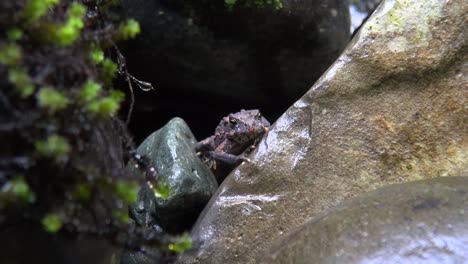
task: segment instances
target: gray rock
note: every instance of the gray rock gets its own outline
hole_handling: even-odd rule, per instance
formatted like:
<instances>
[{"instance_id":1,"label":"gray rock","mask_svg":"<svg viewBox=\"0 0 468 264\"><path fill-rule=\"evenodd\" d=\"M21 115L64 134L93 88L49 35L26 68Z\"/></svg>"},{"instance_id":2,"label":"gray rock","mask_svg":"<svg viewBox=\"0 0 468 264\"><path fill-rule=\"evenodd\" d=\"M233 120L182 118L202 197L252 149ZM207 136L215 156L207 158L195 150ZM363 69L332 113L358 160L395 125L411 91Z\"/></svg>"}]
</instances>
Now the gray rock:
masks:
<instances>
[{"instance_id":1,"label":"gray rock","mask_svg":"<svg viewBox=\"0 0 468 264\"><path fill-rule=\"evenodd\" d=\"M277 121L249 158L253 162L241 165L227 177L193 228L192 234L196 249L180 258L180 263L255 263L255 258L270 246L271 242L320 213L344 200L388 184L424 179L427 175L450 176L468 175L468 165L466 141L466 118L468 65L467 61L468 29L465 25L468 4L465 0L443 1L384 1L358 33L347 49L314 86Z\"/></svg>"},{"instance_id":2,"label":"gray rock","mask_svg":"<svg viewBox=\"0 0 468 264\"><path fill-rule=\"evenodd\" d=\"M318 263L439 263L468 263L468 184L468 177L445 177L393 185L381 188L343 203L322 215L308 222L286 236L269 249L267 254L259 259L258 263Z\"/></svg>"},{"instance_id":3,"label":"gray rock","mask_svg":"<svg viewBox=\"0 0 468 264\"><path fill-rule=\"evenodd\" d=\"M138 202L130 208L131 213L138 224L151 226L155 224L160 226L167 232L178 232L186 230L195 222L196 218L217 188L217 182L213 175L194 152L196 141L186 123L181 118L174 118L163 127L146 138L136 151L141 155L146 155L149 159L152 166L156 168L160 175L160 180L168 185L171 192L170 196L165 199L155 197L147 185L140 190ZM135 173L139 173L131 163L128 168Z\"/></svg>"}]
</instances>

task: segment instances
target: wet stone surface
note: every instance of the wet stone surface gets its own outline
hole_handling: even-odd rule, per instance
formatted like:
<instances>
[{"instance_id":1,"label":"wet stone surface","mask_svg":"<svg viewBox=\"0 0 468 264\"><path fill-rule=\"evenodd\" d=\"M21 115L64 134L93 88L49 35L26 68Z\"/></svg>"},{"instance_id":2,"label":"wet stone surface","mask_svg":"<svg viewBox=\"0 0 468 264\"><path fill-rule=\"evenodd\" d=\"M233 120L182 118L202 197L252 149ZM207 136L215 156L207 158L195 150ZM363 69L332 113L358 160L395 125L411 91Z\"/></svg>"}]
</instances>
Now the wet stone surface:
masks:
<instances>
[{"instance_id":1,"label":"wet stone surface","mask_svg":"<svg viewBox=\"0 0 468 264\"><path fill-rule=\"evenodd\" d=\"M257 263L367 263L468 263L468 257L468 193L468 177L444 177L387 186L357 197L343 203L318 217L313 219L292 232L272 246L265 255L259 258Z\"/></svg>"},{"instance_id":2,"label":"wet stone surface","mask_svg":"<svg viewBox=\"0 0 468 264\"><path fill-rule=\"evenodd\" d=\"M194 149L196 144L195 139L186 123L181 118L175 118L170 121L164 127L150 135L137 149L137 153L148 157L152 166L156 168L159 173L160 180L168 185L171 193L167 199L156 198L148 186L144 186L139 193L139 199L135 205L131 206L130 213L137 223L144 226L151 226L156 225L162 227L164 231L175 233L184 231L190 228L205 205L218 187L216 180L213 175L196 154ZM135 172L135 168L130 164L129 169Z\"/></svg>"},{"instance_id":3,"label":"wet stone surface","mask_svg":"<svg viewBox=\"0 0 468 264\"><path fill-rule=\"evenodd\" d=\"M444 1L393 1L384 1L364 25L341 56L301 99L288 109L259 143L257 150L249 156L253 163L242 164L227 177L196 223L192 231L195 248L180 258L179 263L255 263L257 257L276 240L325 210L349 198L389 184L418 180L431 177L468 175L466 131L466 87L468 75L467 53L468 29L465 25L468 5L464 0Z\"/></svg>"}]
</instances>

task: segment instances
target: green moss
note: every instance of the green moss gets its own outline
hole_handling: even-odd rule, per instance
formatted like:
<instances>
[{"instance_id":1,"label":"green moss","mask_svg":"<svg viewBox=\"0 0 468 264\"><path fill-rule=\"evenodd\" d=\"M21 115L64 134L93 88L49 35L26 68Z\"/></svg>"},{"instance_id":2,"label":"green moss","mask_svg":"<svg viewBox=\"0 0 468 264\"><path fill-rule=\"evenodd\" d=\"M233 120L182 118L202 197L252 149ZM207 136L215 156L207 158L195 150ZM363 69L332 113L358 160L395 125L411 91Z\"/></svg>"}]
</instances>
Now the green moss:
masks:
<instances>
[{"instance_id":1,"label":"green moss","mask_svg":"<svg viewBox=\"0 0 468 264\"><path fill-rule=\"evenodd\" d=\"M101 49L93 48L90 52L90 57L91 61L95 64L99 64L99 63L103 62L104 58L104 53Z\"/></svg>"},{"instance_id":2,"label":"green moss","mask_svg":"<svg viewBox=\"0 0 468 264\"><path fill-rule=\"evenodd\" d=\"M14 28L7 31L7 38L11 41L16 41L21 39L23 35L23 33L20 29L16 28Z\"/></svg>"},{"instance_id":3,"label":"green moss","mask_svg":"<svg viewBox=\"0 0 468 264\"><path fill-rule=\"evenodd\" d=\"M118 181L115 185L115 190L117 194L121 199L127 203L134 203L137 201L138 197L138 193L139 187L136 183L132 182L122 181Z\"/></svg>"},{"instance_id":4,"label":"green moss","mask_svg":"<svg viewBox=\"0 0 468 264\"><path fill-rule=\"evenodd\" d=\"M48 137L47 140L43 141L36 141L35 144L36 151L43 156L54 158L59 160L66 156L70 151L71 149L70 143L69 145L68 140L61 136L55 134Z\"/></svg>"},{"instance_id":5,"label":"green moss","mask_svg":"<svg viewBox=\"0 0 468 264\"><path fill-rule=\"evenodd\" d=\"M365 29L373 33L395 32L400 34L413 43L427 45L431 37L431 29L435 19L441 16L441 6L440 1L436 0L418 1L395 0L395 1L385 1L380 11L373 15L366 23Z\"/></svg>"},{"instance_id":6,"label":"green moss","mask_svg":"<svg viewBox=\"0 0 468 264\"><path fill-rule=\"evenodd\" d=\"M113 218L118 220L120 222L126 224L130 223L131 221L130 217L128 215L128 209L126 208L124 209L114 209L112 210L112 214Z\"/></svg>"},{"instance_id":7,"label":"green moss","mask_svg":"<svg viewBox=\"0 0 468 264\"><path fill-rule=\"evenodd\" d=\"M124 39L128 39L133 38L138 34L139 34L141 29L139 23L135 20L133 19L129 19L120 25L119 32L122 38Z\"/></svg>"},{"instance_id":8,"label":"green moss","mask_svg":"<svg viewBox=\"0 0 468 264\"><path fill-rule=\"evenodd\" d=\"M109 93L109 97L116 101L120 104L125 98L125 94L121 91L117 90L110 90Z\"/></svg>"},{"instance_id":9,"label":"green moss","mask_svg":"<svg viewBox=\"0 0 468 264\"><path fill-rule=\"evenodd\" d=\"M42 219L42 223L43 227L47 232L54 233L58 232L61 229L62 225L62 221L59 215L55 214L48 214Z\"/></svg>"},{"instance_id":10,"label":"green moss","mask_svg":"<svg viewBox=\"0 0 468 264\"><path fill-rule=\"evenodd\" d=\"M17 64L20 60L22 55L20 47L17 44L11 43L7 44L5 44L0 46L0 63L5 65L9 65L9 66Z\"/></svg>"},{"instance_id":11,"label":"green moss","mask_svg":"<svg viewBox=\"0 0 468 264\"><path fill-rule=\"evenodd\" d=\"M2 208L2 204L5 203L10 204L8 203L21 204L30 204L35 202L36 198L34 194L25 180L24 177L17 176L13 178L0 189L0 208Z\"/></svg>"},{"instance_id":12,"label":"green moss","mask_svg":"<svg viewBox=\"0 0 468 264\"><path fill-rule=\"evenodd\" d=\"M152 188L152 189L154 193L155 197L165 199L169 197L171 193L169 186L167 184L160 182L156 185L156 186Z\"/></svg>"},{"instance_id":13,"label":"green moss","mask_svg":"<svg viewBox=\"0 0 468 264\"><path fill-rule=\"evenodd\" d=\"M190 235L189 235L186 233L184 234L176 239L177 240L172 243L171 242L168 246L168 249L177 253L181 253L191 248L192 248L192 241Z\"/></svg>"},{"instance_id":14,"label":"green moss","mask_svg":"<svg viewBox=\"0 0 468 264\"><path fill-rule=\"evenodd\" d=\"M69 103L69 99L64 95L64 93L52 88L48 87L44 88L42 88L39 92L37 97L38 99L38 103L40 107L48 109L51 112L55 112L59 110L61 110L67 107Z\"/></svg>"},{"instance_id":15,"label":"green moss","mask_svg":"<svg viewBox=\"0 0 468 264\"><path fill-rule=\"evenodd\" d=\"M29 22L34 22L40 18L44 15L45 15L48 10L59 2L59 0L28 0L24 8L23 13L23 17Z\"/></svg>"},{"instance_id":16,"label":"green moss","mask_svg":"<svg viewBox=\"0 0 468 264\"><path fill-rule=\"evenodd\" d=\"M118 68L117 64L112 61L111 59L105 58L101 63L104 74L106 79L112 79L116 76Z\"/></svg>"},{"instance_id":17,"label":"green moss","mask_svg":"<svg viewBox=\"0 0 468 264\"><path fill-rule=\"evenodd\" d=\"M120 107L120 102L110 97L106 97L89 103L87 109L89 112L95 114L106 117L115 115Z\"/></svg>"},{"instance_id":18,"label":"green moss","mask_svg":"<svg viewBox=\"0 0 468 264\"><path fill-rule=\"evenodd\" d=\"M16 88L21 97L25 98L31 96L34 92L34 86L31 81L29 76L25 71L23 68L10 68L8 72L8 78L9 80Z\"/></svg>"},{"instance_id":19,"label":"green moss","mask_svg":"<svg viewBox=\"0 0 468 264\"><path fill-rule=\"evenodd\" d=\"M225 0L225 4L230 8L231 8L236 4L237 0Z\"/></svg>"},{"instance_id":20,"label":"green moss","mask_svg":"<svg viewBox=\"0 0 468 264\"><path fill-rule=\"evenodd\" d=\"M85 102L86 103L90 102L96 98L100 92L102 88L101 89L101 85L91 80L88 80L82 87L80 91L79 97L81 102Z\"/></svg>"},{"instance_id":21,"label":"green moss","mask_svg":"<svg viewBox=\"0 0 468 264\"><path fill-rule=\"evenodd\" d=\"M62 25L58 26L54 32L55 36L56 43L61 46L66 46L70 45L78 38L80 34L80 30L84 27L84 23L82 19L86 12L86 8L81 4L77 2L72 2L69 8L68 13L68 18L66 22Z\"/></svg>"},{"instance_id":22,"label":"green moss","mask_svg":"<svg viewBox=\"0 0 468 264\"><path fill-rule=\"evenodd\" d=\"M91 197L92 193L92 189L90 184L82 183L81 183L76 186L76 188L75 195L78 200L84 201L88 201Z\"/></svg>"}]
</instances>

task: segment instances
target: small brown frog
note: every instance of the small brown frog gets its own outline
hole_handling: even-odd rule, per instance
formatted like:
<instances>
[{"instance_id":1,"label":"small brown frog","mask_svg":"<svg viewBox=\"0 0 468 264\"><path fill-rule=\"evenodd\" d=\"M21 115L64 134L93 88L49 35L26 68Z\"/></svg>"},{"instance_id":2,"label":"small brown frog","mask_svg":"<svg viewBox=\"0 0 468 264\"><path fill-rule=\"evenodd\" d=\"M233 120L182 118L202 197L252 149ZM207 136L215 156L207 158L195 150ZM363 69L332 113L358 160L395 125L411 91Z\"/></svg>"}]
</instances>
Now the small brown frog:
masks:
<instances>
[{"instance_id":1,"label":"small brown frog","mask_svg":"<svg viewBox=\"0 0 468 264\"><path fill-rule=\"evenodd\" d=\"M268 129L270 127L270 123L260 114L259 110L246 110L242 109L241 111L224 117L216 128L215 134L197 143L195 150L207 161L216 166L216 161L231 165L237 165L244 161L251 161L246 156L255 146L257 142Z\"/></svg>"}]
</instances>

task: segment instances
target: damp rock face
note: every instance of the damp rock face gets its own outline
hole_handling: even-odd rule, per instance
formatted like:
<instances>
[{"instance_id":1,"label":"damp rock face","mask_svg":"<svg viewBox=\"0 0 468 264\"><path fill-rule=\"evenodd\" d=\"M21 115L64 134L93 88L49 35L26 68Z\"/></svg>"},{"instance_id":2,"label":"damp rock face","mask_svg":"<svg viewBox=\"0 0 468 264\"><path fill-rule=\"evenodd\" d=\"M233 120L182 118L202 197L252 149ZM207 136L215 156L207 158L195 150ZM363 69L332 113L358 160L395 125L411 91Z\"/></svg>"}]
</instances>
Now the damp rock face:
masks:
<instances>
[{"instance_id":1,"label":"damp rock face","mask_svg":"<svg viewBox=\"0 0 468 264\"><path fill-rule=\"evenodd\" d=\"M146 138L137 149L137 153L148 157L151 165L157 169L161 181L167 184L171 192L169 197L165 199L155 197L150 188L146 185L140 190L138 202L129 209L137 224L151 226L156 225L169 232L181 232L188 229L195 221L198 215L218 187L214 176L194 152L196 141L186 123L181 118L174 118L163 127ZM129 167L134 173L138 173L131 163Z\"/></svg>"},{"instance_id":2,"label":"damp rock face","mask_svg":"<svg viewBox=\"0 0 468 264\"><path fill-rule=\"evenodd\" d=\"M268 250L267 254L259 259L259 263L421 263L426 261L437 263L468 263L468 254L466 250L468 243L468 212L468 177L444 177L387 186L354 198L350 201L343 203L322 215L311 220L283 238Z\"/></svg>"},{"instance_id":3,"label":"damp rock face","mask_svg":"<svg viewBox=\"0 0 468 264\"><path fill-rule=\"evenodd\" d=\"M255 152L249 157L253 162L241 165L227 177L191 231L196 248L180 258L180 263L255 263L257 257L276 239L327 209L349 198L389 184L423 179L428 177L468 175L466 131L466 93L468 73L467 55L468 29L465 25L468 4L464 0L444 1L384 1L364 25L344 52L307 93L284 113L260 142Z\"/></svg>"}]
</instances>

